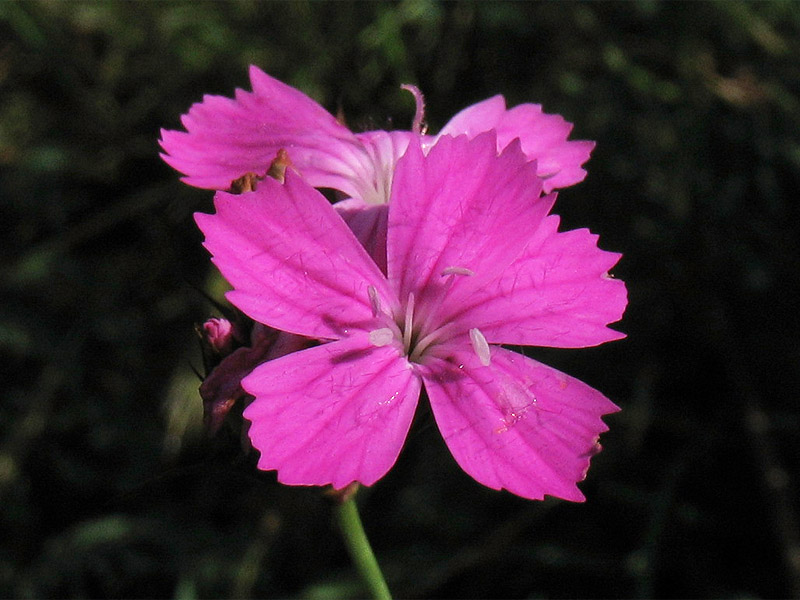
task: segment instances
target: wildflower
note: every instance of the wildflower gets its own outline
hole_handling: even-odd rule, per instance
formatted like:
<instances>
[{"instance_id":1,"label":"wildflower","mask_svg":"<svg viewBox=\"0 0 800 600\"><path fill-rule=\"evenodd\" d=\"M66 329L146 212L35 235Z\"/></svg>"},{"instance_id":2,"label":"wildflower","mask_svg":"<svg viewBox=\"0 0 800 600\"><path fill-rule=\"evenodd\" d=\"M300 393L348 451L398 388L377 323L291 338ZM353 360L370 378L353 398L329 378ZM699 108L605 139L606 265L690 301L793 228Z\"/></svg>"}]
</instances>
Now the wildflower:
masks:
<instances>
[{"instance_id":1,"label":"wildflower","mask_svg":"<svg viewBox=\"0 0 800 600\"><path fill-rule=\"evenodd\" d=\"M497 95L465 109L452 118L438 136L422 136L423 97L414 86L403 86L414 93L417 105L413 131L372 131L354 134L321 106L303 93L269 76L255 66L250 66L252 93L237 89L234 99L206 94L201 103L194 104L181 120L187 132L162 130L161 145L165 152L162 156L166 162L185 175L183 182L196 187L226 191L246 174L263 177L279 150L287 149L294 166L313 187L332 188L367 206L384 204L388 201L395 164L404 153L410 139L421 136L426 147L433 145L441 136L465 134L470 138L489 130L496 130L498 151L519 137L524 154L539 164L538 176L544 178L543 188L546 192L578 183L586 176L581 166L589 158L594 142L567 140L572 127L561 116L544 114L539 104L523 104L507 110L503 96Z\"/></svg>"},{"instance_id":2,"label":"wildflower","mask_svg":"<svg viewBox=\"0 0 800 600\"><path fill-rule=\"evenodd\" d=\"M626 302L625 284L607 276L620 255L599 250L587 229L558 233L558 216L548 215L556 195L541 196L543 181L517 141L498 154L494 131L473 138L444 136L425 154L422 140L412 139L395 169L387 214L385 272L380 269L332 206L300 176L288 169L284 184L267 177L251 194L216 193L216 214L195 216L217 267L234 287L227 299L255 320L282 331L318 340L321 344L260 364L241 383L255 399L245 410L252 445L260 451L259 468L277 471L280 482L297 485L330 485L339 490L354 482L372 485L390 469L400 453L424 385L437 424L457 463L481 484L539 500L546 494L576 501L584 499L576 484L584 477L601 432L607 429L600 417L618 408L596 390L565 374L505 348L500 344L585 347L625 337L605 326L621 318Z\"/></svg>"}]
</instances>

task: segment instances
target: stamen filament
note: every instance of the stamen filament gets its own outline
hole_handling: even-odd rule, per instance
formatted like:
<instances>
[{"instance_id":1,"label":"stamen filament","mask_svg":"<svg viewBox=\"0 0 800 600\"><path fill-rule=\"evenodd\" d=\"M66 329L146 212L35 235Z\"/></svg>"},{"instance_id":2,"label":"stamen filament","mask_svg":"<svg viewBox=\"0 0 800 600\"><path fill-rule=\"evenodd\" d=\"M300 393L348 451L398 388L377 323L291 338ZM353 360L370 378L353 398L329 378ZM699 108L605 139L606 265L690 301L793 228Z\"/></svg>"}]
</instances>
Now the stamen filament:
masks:
<instances>
[{"instance_id":1,"label":"stamen filament","mask_svg":"<svg viewBox=\"0 0 800 600\"><path fill-rule=\"evenodd\" d=\"M423 332L434 328L435 323L445 305L445 299L448 294L455 284L458 276L465 276L469 277L475 275L474 271L466 267L454 266L450 266L443 269L439 276L446 278L443 285L436 291L436 299L433 310L424 315L424 322L421 328Z\"/></svg>"},{"instance_id":2,"label":"stamen filament","mask_svg":"<svg viewBox=\"0 0 800 600\"><path fill-rule=\"evenodd\" d=\"M408 358L413 362L418 362L421 357L428 348L439 341L449 333L452 328L450 323L449 323L435 330L421 338L417 343L412 354Z\"/></svg>"},{"instance_id":3,"label":"stamen filament","mask_svg":"<svg viewBox=\"0 0 800 600\"><path fill-rule=\"evenodd\" d=\"M411 344L415 298L413 293L409 293L408 299L406 307L403 334L403 345L405 353L408 354Z\"/></svg>"},{"instance_id":4,"label":"stamen filament","mask_svg":"<svg viewBox=\"0 0 800 600\"><path fill-rule=\"evenodd\" d=\"M379 296L375 287L370 284L367 289L370 302L373 314L373 317L377 317L381 312L381 305Z\"/></svg>"}]
</instances>

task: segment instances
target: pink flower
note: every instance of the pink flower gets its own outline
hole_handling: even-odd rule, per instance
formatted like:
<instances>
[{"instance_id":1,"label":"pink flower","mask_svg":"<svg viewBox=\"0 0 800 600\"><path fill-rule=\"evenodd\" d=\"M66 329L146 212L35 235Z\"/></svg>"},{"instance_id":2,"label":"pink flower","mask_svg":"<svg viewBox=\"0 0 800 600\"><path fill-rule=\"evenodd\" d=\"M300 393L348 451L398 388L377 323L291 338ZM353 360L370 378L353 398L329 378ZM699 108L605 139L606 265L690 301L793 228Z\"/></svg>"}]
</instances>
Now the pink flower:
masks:
<instances>
[{"instance_id":1,"label":"pink flower","mask_svg":"<svg viewBox=\"0 0 800 600\"><path fill-rule=\"evenodd\" d=\"M340 490L355 480L369 486L390 470L402 449L423 385L443 437L459 465L481 484L539 500L546 494L580 502L584 498L576 485L584 476L605 426L600 416L619 410L608 399L582 382L505 348L500 344L585 347L625 337L605 326L620 319L626 304L625 285L607 274L620 255L599 250L587 229L558 233L558 216L548 216L555 195L540 196L544 184L518 142L511 143L499 156L493 131L472 138L443 136L426 155L421 142L413 139L395 169L388 209L385 275L324 197L289 170L284 185L268 178L254 192L237 196L221 192L215 196L216 215L196 215L215 263L234 288L227 298L252 318L280 330L322 341L320 345L262 363L241 384L255 399L245 410L251 441L260 452L259 468L277 471L280 482L297 485L331 485Z\"/></svg>"},{"instance_id":2,"label":"pink flower","mask_svg":"<svg viewBox=\"0 0 800 600\"><path fill-rule=\"evenodd\" d=\"M250 67L250 76L253 92L236 90L235 99L206 95L201 103L194 104L182 118L186 132L162 130L161 145L165 151L164 160L186 176L183 180L191 186L228 191L233 182L249 172L263 177L279 150L287 149L296 170L314 187L333 188L366 205L384 204L388 201L395 164L420 128L422 117L422 96L413 86L404 86L413 92L418 100L414 131L376 131L354 134L317 103L301 92L269 76L255 66ZM543 184L545 192L579 183L586 175L581 166L588 158L595 143L586 141L567 141L572 126L560 116L544 114L540 105L526 104L507 110L504 98L498 95L463 110L450 120L438 136L424 136L426 146L432 145L440 136L465 134L471 138L490 129L497 131L498 152L518 137L526 157L538 160L538 176L546 179Z\"/></svg>"}]
</instances>

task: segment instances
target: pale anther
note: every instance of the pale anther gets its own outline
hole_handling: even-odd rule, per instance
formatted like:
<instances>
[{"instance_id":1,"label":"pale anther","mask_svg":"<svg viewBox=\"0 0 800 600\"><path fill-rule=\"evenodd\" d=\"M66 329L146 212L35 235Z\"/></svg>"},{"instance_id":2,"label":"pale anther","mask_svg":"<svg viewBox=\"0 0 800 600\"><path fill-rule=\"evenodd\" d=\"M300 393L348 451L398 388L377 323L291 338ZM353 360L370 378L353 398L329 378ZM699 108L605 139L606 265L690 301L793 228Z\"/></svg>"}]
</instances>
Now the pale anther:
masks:
<instances>
[{"instance_id":1,"label":"pale anther","mask_svg":"<svg viewBox=\"0 0 800 600\"><path fill-rule=\"evenodd\" d=\"M476 328L469 329L470 340L473 348L480 361L483 366L489 366L491 361L490 347L486 339L480 330Z\"/></svg>"},{"instance_id":2,"label":"pale anther","mask_svg":"<svg viewBox=\"0 0 800 600\"><path fill-rule=\"evenodd\" d=\"M442 271L441 276L454 275L474 276L476 274L472 270L465 267L451 266L446 268Z\"/></svg>"},{"instance_id":3,"label":"pale anther","mask_svg":"<svg viewBox=\"0 0 800 600\"><path fill-rule=\"evenodd\" d=\"M374 346L379 347L385 346L392 342L394 335L393 331L389 328L382 328L370 331L369 336L370 343Z\"/></svg>"}]
</instances>

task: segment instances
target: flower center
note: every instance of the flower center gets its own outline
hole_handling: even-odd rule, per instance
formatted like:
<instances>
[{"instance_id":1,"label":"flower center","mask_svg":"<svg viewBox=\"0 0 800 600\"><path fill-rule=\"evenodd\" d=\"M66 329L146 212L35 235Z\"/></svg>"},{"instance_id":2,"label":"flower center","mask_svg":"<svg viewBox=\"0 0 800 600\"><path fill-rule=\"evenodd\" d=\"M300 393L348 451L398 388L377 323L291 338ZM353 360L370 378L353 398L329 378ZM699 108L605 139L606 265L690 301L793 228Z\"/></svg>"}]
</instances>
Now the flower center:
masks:
<instances>
[{"instance_id":1,"label":"flower center","mask_svg":"<svg viewBox=\"0 0 800 600\"><path fill-rule=\"evenodd\" d=\"M382 326L372 330L369 335L371 344L378 347L396 343L411 363L420 363L439 344L454 337L457 324L453 322L442 322L439 316L446 296L455 283L457 276L471 276L475 274L465 267L448 267L442 271L441 276L446 279L433 295L433 298L420 305L414 293L409 293L405 303L399 310L392 314L383 310L376 289L372 286L368 287L369 298L374 316ZM482 364L487 367L491 361L489 344L479 328L471 328L468 333L471 346Z\"/></svg>"}]
</instances>

